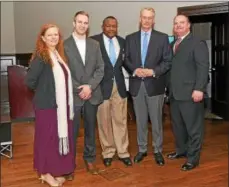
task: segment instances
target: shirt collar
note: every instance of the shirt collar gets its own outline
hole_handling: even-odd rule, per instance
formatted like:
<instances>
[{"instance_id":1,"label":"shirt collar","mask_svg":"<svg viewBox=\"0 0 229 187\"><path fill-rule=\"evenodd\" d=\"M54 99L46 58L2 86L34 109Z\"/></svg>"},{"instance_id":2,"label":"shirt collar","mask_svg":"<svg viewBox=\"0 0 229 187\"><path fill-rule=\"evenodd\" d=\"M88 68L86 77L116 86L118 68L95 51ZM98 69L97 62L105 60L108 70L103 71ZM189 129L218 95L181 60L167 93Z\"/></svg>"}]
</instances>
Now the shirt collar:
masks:
<instances>
[{"instance_id":1,"label":"shirt collar","mask_svg":"<svg viewBox=\"0 0 229 187\"><path fill-rule=\"evenodd\" d=\"M141 29L141 34L142 36L146 33L149 35L151 34L152 30L151 28L150 30L146 32L144 31Z\"/></svg>"},{"instance_id":2,"label":"shirt collar","mask_svg":"<svg viewBox=\"0 0 229 187\"><path fill-rule=\"evenodd\" d=\"M181 37L181 40L183 40L190 32L187 33L187 34Z\"/></svg>"},{"instance_id":3,"label":"shirt collar","mask_svg":"<svg viewBox=\"0 0 229 187\"><path fill-rule=\"evenodd\" d=\"M103 38L109 41L111 39L115 39L117 37L115 36L111 38L107 37L103 32Z\"/></svg>"},{"instance_id":4,"label":"shirt collar","mask_svg":"<svg viewBox=\"0 0 229 187\"><path fill-rule=\"evenodd\" d=\"M72 35L75 41L78 42L84 40L82 39L77 38L77 37L74 33L73 31ZM85 37L84 41L86 39Z\"/></svg>"}]
</instances>

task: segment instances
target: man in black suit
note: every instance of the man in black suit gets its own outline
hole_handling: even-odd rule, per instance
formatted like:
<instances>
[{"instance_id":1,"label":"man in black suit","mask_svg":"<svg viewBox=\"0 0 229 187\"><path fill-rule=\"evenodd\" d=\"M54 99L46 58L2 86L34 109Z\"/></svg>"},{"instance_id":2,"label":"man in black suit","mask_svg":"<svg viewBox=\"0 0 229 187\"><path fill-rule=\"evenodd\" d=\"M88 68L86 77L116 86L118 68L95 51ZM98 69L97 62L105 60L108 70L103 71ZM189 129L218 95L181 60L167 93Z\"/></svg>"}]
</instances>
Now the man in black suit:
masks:
<instances>
[{"instance_id":1,"label":"man in black suit","mask_svg":"<svg viewBox=\"0 0 229 187\"><path fill-rule=\"evenodd\" d=\"M89 24L89 14L83 11L80 11L75 14L73 24L74 30L70 37L66 39L64 43L65 53L68 60L69 67L71 72L73 82L74 104L74 112L75 114L73 122L74 124L74 135L75 143L74 148L76 149L76 142L77 137L79 130L81 118L81 112L83 113L84 125L84 152L83 156L87 170L92 174L99 174L94 164L96 156L96 142L95 137L96 121L96 117L98 106L103 100L100 84L102 80L104 73L104 64L100 50L99 43L92 39L87 37L87 35ZM75 151L76 156L76 150Z\"/></svg>"},{"instance_id":2,"label":"man in black suit","mask_svg":"<svg viewBox=\"0 0 229 187\"><path fill-rule=\"evenodd\" d=\"M172 62L172 66L170 74L170 81L169 85L170 95L171 114L174 134L176 141L176 152L168 154L168 159L175 159L183 157L187 157L187 162L180 168L185 171L195 168L199 163L201 146L202 146L204 130L204 111L203 96L208 81L209 59L208 49L205 42L193 36L190 32L190 23L188 17L181 15L177 15L174 20L174 32L178 39L174 42L173 49L174 53Z\"/></svg>"},{"instance_id":3,"label":"man in black suit","mask_svg":"<svg viewBox=\"0 0 229 187\"><path fill-rule=\"evenodd\" d=\"M147 145L148 123L148 114L152 124L152 131L154 151L154 156L155 160L158 165L164 165L164 159L162 155L163 134L162 119L162 107L163 107L166 79L165 73L170 69L172 56L171 49L169 45L168 35L157 31L153 29L155 14L154 8L143 8L140 13L140 31L134 33L126 37L125 58L125 65L130 74L130 85L129 89L133 99L135 113L136 115L138 147L139 151L135 157L133 162L140 162L147 154Z\"/></svg>"},{"instance_id":4,"label":"man in black suit","mask_svg":"<svg viewBox=\"0 0 229 187\"><path fill-rule=\"evenodd\" d=\"M127 166L131 166L132 164L128 150L129 140L128 140L127 117L127 94L125 84L124 76L122 71L124 52L124 39L117 35L118 22L116 18L112 16L107 16L103 21L102 30L103 28L103 33L91 37L100 43L100 47L105 65L104 76L102 81L101 86L104 102L99 106L97 115L99 135L100 143L101 143L103 160L105 166L110 166L114 155L115 155L116 150L120 160Z\"/></svg>"}]
</instances>

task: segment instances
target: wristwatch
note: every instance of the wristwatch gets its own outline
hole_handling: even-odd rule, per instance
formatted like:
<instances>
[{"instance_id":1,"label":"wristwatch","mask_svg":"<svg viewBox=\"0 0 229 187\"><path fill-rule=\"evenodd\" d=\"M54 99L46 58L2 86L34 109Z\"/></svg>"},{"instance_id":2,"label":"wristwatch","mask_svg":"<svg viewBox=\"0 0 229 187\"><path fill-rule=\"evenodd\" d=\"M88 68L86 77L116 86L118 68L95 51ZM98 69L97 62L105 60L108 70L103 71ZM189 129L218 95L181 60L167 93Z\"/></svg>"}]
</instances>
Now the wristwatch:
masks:
<instances>
[{"instance_id":1,"label":"wristwatch","mask_svg":"<svg viewBox=\"0 0 229 187\"><path fill-rule=\"evenodd\" d=\"M153 77L156 77L155 71L153 69L152 71Z\"/></svg>"}]
</instances>

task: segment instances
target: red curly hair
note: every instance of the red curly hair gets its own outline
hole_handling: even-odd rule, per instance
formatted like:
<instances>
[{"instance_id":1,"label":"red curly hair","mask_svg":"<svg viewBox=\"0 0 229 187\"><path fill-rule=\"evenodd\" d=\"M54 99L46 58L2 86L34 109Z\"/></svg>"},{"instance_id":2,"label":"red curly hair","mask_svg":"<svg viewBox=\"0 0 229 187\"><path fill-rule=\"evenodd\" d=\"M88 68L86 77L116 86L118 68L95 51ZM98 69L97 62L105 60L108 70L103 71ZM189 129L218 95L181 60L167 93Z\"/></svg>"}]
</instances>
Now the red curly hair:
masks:
<instances>
[{"instance_id":1,"label":"red curly hair","mask_svg":"<svg viewBox=\"0 0 229 187\"><path fill-rule=\"evenodd\" d=\"M37 56L38 56L43 59L45 63L49 63L52 67L53 65L53 63L51 59L49 54L49 50L46 44L42 39L42 36L44 36L46 32L49 28L53 28L54 27L58 29L59 37L59 41L56 47L56 49L63 60L67 65L67 61L64 52L63 38L61 33L60 32L59 28L54 24L46 24L42 26L37 38L35 51L33 53L29 62L29 63Z\"/></svg>"}]
</instances>

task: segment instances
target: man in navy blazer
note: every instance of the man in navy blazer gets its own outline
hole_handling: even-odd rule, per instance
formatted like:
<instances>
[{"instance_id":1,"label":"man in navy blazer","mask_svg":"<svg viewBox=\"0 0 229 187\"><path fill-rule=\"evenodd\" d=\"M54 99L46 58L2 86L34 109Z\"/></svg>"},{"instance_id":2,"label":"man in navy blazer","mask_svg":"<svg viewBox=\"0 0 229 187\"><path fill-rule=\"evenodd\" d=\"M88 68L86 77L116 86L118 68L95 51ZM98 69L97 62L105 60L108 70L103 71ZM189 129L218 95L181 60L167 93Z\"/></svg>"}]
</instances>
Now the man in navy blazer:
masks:
<instances>
[{"instance_id":1,"label":"man in navy blazer","mask_svg":"<svg viewBox=\"0 0 229 187\"><path fill-rule=\"evenodd\" d=\"M103 21L102 28L104 32L98 35L92 36L92 38L99 42L102 55L105 66L103 79L101 83L101 87L104 100L104 102L99 106L97 116L98 123L99 137L102 149L103 162L105 166L110 166L116 151L120 160L127 166L131 166L132 164L128 150L129 140L128 140L127 117L127 95L124 77L122 69L123 64L124 50L124 44L125 40L117 35L118 22L116 18L112 16L107 16Z\"/></svg>"}]
</instances>

